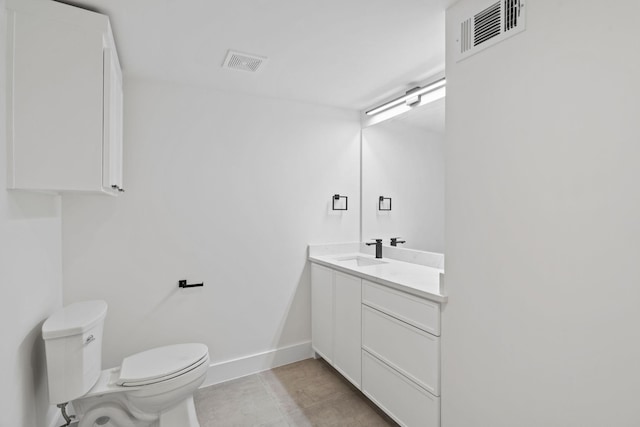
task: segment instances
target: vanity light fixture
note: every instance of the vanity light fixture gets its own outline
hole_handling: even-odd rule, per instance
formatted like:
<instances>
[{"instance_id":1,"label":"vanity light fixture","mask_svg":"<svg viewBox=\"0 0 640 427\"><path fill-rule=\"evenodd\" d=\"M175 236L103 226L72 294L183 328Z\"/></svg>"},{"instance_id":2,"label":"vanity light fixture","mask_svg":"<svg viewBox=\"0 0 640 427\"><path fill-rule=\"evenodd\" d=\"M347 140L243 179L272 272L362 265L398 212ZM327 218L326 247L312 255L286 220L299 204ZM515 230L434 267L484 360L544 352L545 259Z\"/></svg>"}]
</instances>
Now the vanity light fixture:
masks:
<instances>
[{"instance_id":1,"label":"vanity light fixture","mask_svg":"<svg viewBox=\"0 0 640 427\"><path fill-rule=\"evenodd\" d=\"M417 87L407 91L404 95L387 102L364 113L368 116L372 116L398 108L398 114L416 106L420 106L432 102L445 96L446 79L442 78L423 87Z\"/></svg>"}]
</instances>

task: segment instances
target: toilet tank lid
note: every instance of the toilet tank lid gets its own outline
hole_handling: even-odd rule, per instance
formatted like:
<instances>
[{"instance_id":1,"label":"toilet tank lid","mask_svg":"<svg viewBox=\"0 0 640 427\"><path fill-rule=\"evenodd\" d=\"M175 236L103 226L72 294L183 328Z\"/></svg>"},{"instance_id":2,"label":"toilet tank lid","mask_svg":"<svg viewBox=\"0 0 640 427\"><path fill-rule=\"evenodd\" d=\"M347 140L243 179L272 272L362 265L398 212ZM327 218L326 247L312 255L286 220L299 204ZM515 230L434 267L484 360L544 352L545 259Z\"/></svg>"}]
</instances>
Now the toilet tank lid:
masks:
<instances>
[{"instance_id":1,"label":"toilet tank lid","mask_svg":"<svg viewBox=\"0 0 640 427\"><path fill-rule=\"evenodd\" d=\"M56 312L47 319L42 327L42 334L44 340L64 337L81 334L90 329L100 322L104 320L107 310L107 305L105 301L99 300L94 300L75 303L69 305Z\"/></svg>"}]
</instances>

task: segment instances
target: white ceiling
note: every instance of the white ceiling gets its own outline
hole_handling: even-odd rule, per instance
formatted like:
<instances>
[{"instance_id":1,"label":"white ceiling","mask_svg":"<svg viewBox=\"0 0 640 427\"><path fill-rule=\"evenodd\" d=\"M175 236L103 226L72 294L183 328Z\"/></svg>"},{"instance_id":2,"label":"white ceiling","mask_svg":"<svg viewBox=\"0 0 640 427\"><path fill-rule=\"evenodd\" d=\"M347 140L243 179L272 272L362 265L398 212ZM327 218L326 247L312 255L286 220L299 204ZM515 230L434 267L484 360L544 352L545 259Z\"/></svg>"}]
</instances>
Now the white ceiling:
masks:
<instances>
[{"instance_id":1,"label":"white ceiling","mask_svg":"<svg viewBox=\"0 0 640 427\"><path fill-rule=\"evenodd\" d=\"M317 104L362 110L384 99L404 91L444 69L444 11L447 0L130 0L71 0L66 2L93 9L110 16L125 76L141 77L216 88L220 90L302 101ZM265 56L269 58L263 70L255 74L221 68L228 49Z\"/></svg>"}]
</instances>

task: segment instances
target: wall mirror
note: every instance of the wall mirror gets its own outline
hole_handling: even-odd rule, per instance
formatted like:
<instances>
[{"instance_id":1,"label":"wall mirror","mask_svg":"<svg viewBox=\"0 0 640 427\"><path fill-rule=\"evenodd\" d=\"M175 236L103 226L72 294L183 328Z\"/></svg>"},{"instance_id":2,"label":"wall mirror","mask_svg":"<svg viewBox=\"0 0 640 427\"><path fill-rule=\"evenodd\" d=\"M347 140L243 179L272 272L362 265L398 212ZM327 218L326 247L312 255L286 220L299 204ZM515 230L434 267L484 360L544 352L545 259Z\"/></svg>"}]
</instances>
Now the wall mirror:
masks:
<instances>
[{"instance_id":1,"label":"wall mirror","mask_svg":"<svg viewBox=\"0 0 640 427\"><path fill-rule=\"evenodd\" d=\"M384 238L384 245L389 245L391 237L400 237L406 242L397 246L406 248L432 252L444 253L444 155L445 97L434 102L414 108L403 114L362 129L362 178L361 182L362 210L361 229L363 242L375 238Z\"/></svg>"}]
</instances>

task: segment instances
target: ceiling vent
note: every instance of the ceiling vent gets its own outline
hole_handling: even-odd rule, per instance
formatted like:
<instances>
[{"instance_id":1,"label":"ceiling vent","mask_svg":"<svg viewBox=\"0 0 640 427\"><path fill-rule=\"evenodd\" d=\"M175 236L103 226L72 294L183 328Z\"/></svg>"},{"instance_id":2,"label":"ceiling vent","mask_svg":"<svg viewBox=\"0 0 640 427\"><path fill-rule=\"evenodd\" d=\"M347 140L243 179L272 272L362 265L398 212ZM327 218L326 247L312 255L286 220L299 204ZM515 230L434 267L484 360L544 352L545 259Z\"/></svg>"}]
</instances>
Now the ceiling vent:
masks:
<instances>
[{"instance_id":1,"label":"ceiling vent","mask_svg":"<svg viewBox=\"0 0 640 427\"><path fill-rule=\"evenodd\" d=\"M223 68L235 70L241 70L254 73L260 71L268 58L260 56L229 50L222 66Z\"/></svg>"},{"instance_id":2,"label":"ceiling vent","mask_svg":"<svg viewBox=\"0 0 640 427\"><path fill-rule=\"evenodd\" d=\"M460 61L507 38L519 33L525 29L525 0L489 0L478 6L479 0L467 1L467 5L459 8L454 21L458 23L456 42L456 61Z\"/></svg>"}]
</instances>

